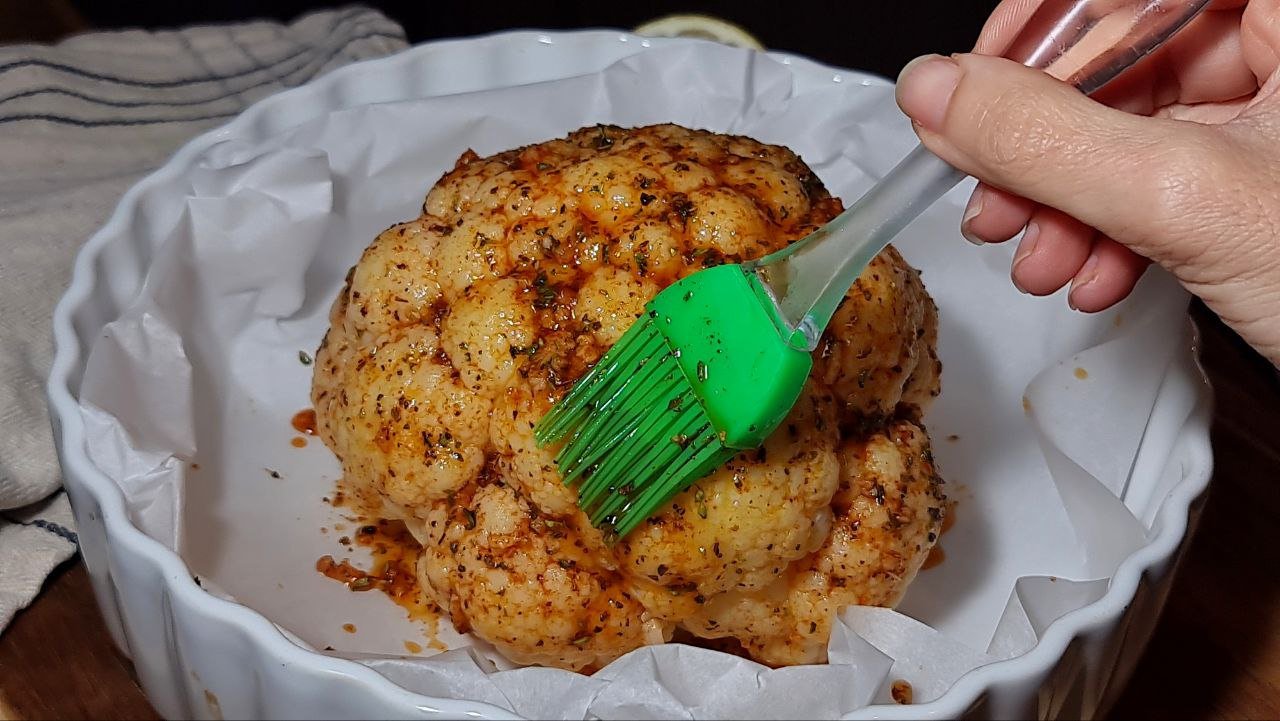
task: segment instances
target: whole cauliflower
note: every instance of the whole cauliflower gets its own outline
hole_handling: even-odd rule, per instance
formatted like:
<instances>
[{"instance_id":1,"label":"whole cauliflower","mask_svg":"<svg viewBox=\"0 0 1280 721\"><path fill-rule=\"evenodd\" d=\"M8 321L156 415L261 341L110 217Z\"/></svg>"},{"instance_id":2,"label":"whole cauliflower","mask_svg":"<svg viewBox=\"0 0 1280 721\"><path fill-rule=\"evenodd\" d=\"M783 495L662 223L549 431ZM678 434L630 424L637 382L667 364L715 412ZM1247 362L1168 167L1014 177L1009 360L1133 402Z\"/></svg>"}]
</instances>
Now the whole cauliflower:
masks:
<instances>
[{"instance_id":1,"label":"whole cauliflower","mask_svg":"<svg viewBox=\"0 0 1280 721\"><path fill-rule=\"evenodd\" d=\"M895 605L937 539L945 500L919 417L938 390L940 366L935 354L937 314L918 276L891 247L879 255L851 289L815 352L812 376L789 417L761 448L741 454L685 491L629 536L610 547L576 507L574 490L561 484L552 450L535 446L535 422L614 343L661 288L706 266L757 258L802 237L840 213L841 204L791 151L745 138L662 125L642 128L590 127L556 140L481 158L469 150L429 192L420 218L387 229L366 250L332 308L330 329L318 352L313 390L320 436L342 461L345 489L384 517L404 520L424 546L418 564L421 587L459 629L481 637L516 662L590 671L641 645L666 642L678 628L697 638L735 641L755 659L773 665L824 662L832 618L846 604Z\"/></svg>"}]
</instances>

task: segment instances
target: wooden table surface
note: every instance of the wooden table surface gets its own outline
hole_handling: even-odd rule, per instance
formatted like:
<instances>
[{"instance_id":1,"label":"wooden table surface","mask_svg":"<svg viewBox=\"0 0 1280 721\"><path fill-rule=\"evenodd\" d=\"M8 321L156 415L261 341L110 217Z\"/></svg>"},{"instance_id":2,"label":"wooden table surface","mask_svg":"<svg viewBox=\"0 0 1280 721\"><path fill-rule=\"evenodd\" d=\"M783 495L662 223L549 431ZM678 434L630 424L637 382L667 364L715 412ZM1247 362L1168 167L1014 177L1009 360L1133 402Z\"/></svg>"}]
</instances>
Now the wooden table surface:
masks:
<instances>
[{"instance_id":1,"label":"wooden table surface","mask_svg":"<svg viewBox=\"0 0 1280 721\"><path fill-rule=\"evenodd\" d=\"M1272 368L1200 307L1194 312L1204 332L1203 360L1217 391L1214 439L1217 472L1199 531L1183 563L1164 614L1142 664L1111 716L1115 718L1207 718L1280 719L1280 555L1276 551L1280 536L1280 378ZM129 664L116 653L98 613L85 572L78 559L57 573L37 600L0 637L0 719L136 719L157 718L130 674Z\"/></svg>"}]
</instances>

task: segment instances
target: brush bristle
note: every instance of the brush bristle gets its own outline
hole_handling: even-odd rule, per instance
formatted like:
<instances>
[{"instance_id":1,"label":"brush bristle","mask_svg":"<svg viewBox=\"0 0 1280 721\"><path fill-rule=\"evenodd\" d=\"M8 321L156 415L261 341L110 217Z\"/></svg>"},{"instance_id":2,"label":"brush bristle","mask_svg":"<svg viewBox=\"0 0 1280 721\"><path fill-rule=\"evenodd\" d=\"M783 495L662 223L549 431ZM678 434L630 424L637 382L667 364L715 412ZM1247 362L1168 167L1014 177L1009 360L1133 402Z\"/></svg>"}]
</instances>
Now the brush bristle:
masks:
<instances>
[{"instance_id":1,"label":"brush bristle","mask_svg":"<svg viewBox=\"0 0 1280 721\"><path fill-rule=\"evenodd\" d=\"M593 523L614 540L627 534L714 463L726 460L734 452L725 448L667 342L649 316L640 318L623 336L535 427L535 438L540 447L566 440L556 457L565 483L578 485L579 505Z\"/></svg>"}]
</instances>

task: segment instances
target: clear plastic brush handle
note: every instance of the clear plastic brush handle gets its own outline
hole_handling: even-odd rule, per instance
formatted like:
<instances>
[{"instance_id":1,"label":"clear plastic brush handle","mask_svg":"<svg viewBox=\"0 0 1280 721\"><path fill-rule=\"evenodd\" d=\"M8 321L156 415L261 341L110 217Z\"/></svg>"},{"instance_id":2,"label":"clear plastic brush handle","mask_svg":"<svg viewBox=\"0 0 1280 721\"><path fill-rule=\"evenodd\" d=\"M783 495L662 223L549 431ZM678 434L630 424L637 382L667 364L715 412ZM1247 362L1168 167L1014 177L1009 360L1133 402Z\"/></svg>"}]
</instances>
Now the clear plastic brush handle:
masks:
<instances>
[{"instance_id":1,"label":"clear plastic brush handle","mask_svg":"<svg viewBox=\"0 0 1280 721\"><path fill-rule=\"evenodd\" d=\"M920 145L871 190L846 211L813 234L783 250L749 264L772 295L787 327L778 329L791 344L811 352L834 311L867 264L910 222L965 177ZM1002 56L1042 70L1088 94L1094 92L1166 41L1204 9L1210 0L1046 0L1031 16Z\"/></svg>"}]
</instances>

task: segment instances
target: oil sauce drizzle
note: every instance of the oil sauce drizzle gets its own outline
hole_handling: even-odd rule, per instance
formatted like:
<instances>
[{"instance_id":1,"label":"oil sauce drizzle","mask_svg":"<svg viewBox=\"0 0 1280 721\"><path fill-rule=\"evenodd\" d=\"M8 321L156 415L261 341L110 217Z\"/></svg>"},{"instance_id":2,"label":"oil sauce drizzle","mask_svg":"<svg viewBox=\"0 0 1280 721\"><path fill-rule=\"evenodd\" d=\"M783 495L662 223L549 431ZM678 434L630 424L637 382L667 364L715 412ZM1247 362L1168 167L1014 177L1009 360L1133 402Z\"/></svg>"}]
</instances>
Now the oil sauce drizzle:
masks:
<instances>
[{"instance_id":1,"label":"oil sauce drizzle","mask_svg":"<svg viewBox=\"0 0 1280 721\"><path fill-rule=\"evenodd\" d=\"M374 557L370 572L356 567L348 560L337 561L332 555L326 555L317 560L315 567L317 571L329 578L344 583L352 592L380 591L405 610L411 620L424 622L429 630L430 640L427 647L440 651L449 650L436 636L436 627L442 616L441 611L420 592L415 566L422 548L401 521L380 520L375 523L360 526L352 536L343 536L341 543L369 548Z\"/></svg>"},{"instance_id":2,"label":"oil sauce drizzle","mask_svg":"<svg viewBox=\"0 0 1280 721\"><path fill-rule=\"evenodd\" d=\"M308 435L315 435L317 424L316 410L308 408L297 412L292 416L291 425L296 432Z\"/></svg>"}]
</instances>

